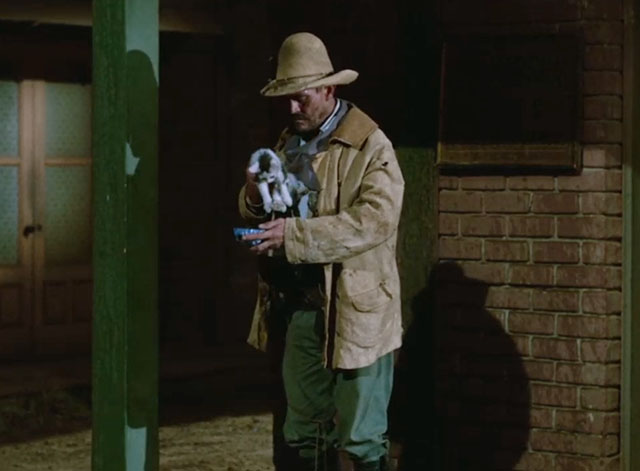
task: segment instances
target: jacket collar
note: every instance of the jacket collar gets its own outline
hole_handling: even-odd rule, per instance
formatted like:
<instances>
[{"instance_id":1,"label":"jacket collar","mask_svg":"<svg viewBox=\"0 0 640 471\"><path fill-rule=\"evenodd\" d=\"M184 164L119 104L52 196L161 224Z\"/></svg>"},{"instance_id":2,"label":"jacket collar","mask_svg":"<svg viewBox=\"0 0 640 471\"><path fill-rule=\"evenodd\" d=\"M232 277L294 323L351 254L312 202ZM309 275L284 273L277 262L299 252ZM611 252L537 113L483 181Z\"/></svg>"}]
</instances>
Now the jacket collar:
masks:
<instances>
[{"instance_id":1,"label":"jacket collar","mask_svg":"<svg viewBox=\"0 0 640 471\"><path fill-rule=\"evenodd\" d=\"M366 114L354 105L351 105L349 112L345 116L332 136L330 141L338 141L346 145L359 149L363 146L366 140L379 126Z\"/></svg>"}]
</instances>

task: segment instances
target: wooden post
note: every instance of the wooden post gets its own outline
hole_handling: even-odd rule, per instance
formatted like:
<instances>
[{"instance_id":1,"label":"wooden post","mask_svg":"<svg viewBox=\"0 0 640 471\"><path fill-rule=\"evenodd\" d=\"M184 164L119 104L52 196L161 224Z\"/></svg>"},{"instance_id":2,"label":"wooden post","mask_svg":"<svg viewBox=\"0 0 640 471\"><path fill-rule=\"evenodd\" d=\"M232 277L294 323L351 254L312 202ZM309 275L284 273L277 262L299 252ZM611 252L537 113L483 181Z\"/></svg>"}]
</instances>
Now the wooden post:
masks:
<instances>
[{"instance_id":1,"label":"wooden post","mask_svg":"<svg viewBox=\"0 0 640 471\"><path fill-rule=\"evenodd\" d=\"M93 416L92 470L153 471L158 469L158 436L157 399L158 363L157 330L157 147L158 91L158 0L93 0L93 73L94 235Z\"/></svg>"}]
</instances>

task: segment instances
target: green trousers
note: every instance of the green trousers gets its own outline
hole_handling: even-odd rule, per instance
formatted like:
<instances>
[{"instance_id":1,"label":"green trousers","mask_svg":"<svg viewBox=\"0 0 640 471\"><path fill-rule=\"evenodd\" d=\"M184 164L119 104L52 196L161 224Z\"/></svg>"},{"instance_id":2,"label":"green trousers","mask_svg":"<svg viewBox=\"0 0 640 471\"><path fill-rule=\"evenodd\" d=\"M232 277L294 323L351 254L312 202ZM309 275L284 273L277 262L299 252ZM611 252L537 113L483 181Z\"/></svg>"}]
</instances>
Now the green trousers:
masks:
<instances>
[{"instance_id":1,"label":"green trousers","mask_svg":"<svg viewBox=\"0 0 640 471\"><path fill-rule=\"evenodd\" d=\"M287 401L287 409L283 430L284 438L288 445L296 449L301 457L311 458L332 448L346 451L354 462L368 462L377 460L388 452L387 427L387 411L392 389L393 377L393 354L389 353L367 367L349 370L339 369L328 369L323 366L324 320L322 311L296 311L291 316L287 330L283 360L283 378Z\"/></svg>"}]
</instances>

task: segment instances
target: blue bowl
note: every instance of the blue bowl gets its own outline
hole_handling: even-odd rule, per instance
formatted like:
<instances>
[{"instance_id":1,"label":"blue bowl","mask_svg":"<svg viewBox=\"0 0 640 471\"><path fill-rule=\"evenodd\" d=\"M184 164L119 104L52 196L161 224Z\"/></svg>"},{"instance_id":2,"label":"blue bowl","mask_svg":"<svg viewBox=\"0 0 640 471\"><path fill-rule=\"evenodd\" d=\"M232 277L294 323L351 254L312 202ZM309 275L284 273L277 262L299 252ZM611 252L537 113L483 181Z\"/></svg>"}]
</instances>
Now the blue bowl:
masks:
<instances>
[{"instance_id":1,"label":"blue bowl","mask_svg":"<svg viewBox=\"0 0 640 471\"><path fill-rule=\"evenodd\" d=\"M259 245L263 240L243 240L243 236L247 234L252 234L261 233L265 231L263 229L234 227L233 229L233 233L236 240L251 246Z\"/></svg>"}]
</instances>

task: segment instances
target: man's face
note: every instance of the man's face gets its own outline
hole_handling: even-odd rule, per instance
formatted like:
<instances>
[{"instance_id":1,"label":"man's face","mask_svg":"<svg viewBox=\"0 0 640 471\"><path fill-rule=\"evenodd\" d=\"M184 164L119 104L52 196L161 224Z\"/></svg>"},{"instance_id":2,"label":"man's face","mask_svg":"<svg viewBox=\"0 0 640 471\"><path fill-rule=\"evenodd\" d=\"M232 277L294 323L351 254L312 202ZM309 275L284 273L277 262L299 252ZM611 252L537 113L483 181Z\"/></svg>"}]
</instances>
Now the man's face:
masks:
<instances>
[{"instance_id":1,"label":"man's face","mask_svg":"<svg viewBox=\"0 0 640 471\"><path fill-rule=\"evenodd\" d=\"M313 131L317 129L333 110L335 105L334 92L335 87L318 87L320 88L309 89L286 96L289 104L289 109L291 124L296 131L302 133Z\"/></svg>"}]
</instances>

